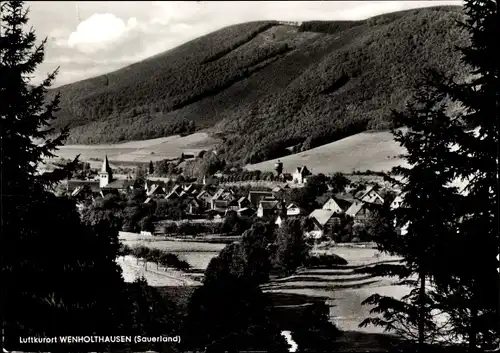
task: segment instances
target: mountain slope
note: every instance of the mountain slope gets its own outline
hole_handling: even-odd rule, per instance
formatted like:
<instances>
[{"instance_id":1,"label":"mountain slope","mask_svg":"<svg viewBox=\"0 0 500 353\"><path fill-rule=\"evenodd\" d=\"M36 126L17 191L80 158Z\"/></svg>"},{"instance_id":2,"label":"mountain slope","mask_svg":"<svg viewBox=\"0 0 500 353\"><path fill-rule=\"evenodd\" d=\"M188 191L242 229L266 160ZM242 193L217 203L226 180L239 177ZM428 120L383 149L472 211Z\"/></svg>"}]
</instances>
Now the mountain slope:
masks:
<instances>
[{"instance_id":1,"label":"mountain slope","mask_svg":"<svg viewBox=\"0 0 500 353\"><path fill-rule=\"evenodd\" d=\"M96 143L124 141L159 137L209 128L223 133L225 141L219 152L230 161L254 163L283 156L295 145L294 152L305 150L369 129L387 128L389 110L402 108L411 95L410 88L423 67L438 67L449 73L462 73L461 63L453 48L466 40L456 24L462 15L460 7L434 7L388 14L357 22L307 22L297 26L283 25L276 22L254 22L228 27L199 38L169 51L112 73L58 88L63 95L62 110L56 128L68 124L73 128L70 143Z\"/></svg>"},{"instance_id":2,"label":"mountain slope","mask_svg":"<svg viewBox=\"0 0 500 353\"><path fill-rule=\"evenodd\" d=\"M363 172L368 170L376 172L385 171L389 171L392 167L405 164L404 160L398 157L406 151L394 140L393 135L389 132L363 132L309 150L280 158L246 166L247 170L275 171L275 164L279 159L283 164L284 172L293 173L297 167L306 166L314 173L332 174L337 172L346 173L357 171Z\"/></svg>"}]
</instances>

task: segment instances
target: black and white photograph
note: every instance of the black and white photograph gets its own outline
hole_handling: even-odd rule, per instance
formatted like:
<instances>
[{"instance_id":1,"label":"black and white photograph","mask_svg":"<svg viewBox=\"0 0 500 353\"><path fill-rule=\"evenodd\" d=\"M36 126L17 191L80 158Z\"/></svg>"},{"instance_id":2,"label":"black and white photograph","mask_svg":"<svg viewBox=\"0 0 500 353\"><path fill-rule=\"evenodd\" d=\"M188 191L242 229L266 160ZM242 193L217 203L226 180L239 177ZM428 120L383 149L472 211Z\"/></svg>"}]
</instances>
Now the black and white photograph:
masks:
<instances>
[{"instance_id":1,"label":"black and white photograph","mask_svg":"<svg viewBox=\"0 0 500 353\"><path fill-rule=\"evenodd\" d=\"M0 1L0 313L2 353L77 353L360 352L500 352L500 177L500 4L495 0L400 1Z\"/></svg>"}]
</instances>

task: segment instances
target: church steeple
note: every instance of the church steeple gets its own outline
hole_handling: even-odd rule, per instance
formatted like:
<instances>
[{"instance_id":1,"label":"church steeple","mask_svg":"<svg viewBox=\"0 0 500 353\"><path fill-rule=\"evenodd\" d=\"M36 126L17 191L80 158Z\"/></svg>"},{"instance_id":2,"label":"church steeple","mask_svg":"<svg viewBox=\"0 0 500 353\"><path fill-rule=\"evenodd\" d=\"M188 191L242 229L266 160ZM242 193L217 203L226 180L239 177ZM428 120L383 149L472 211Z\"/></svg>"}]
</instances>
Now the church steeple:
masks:
<instances>
[{"instance_id":1,"label":"church steeple","mask_svg":"<svg viewBox=\"0 0 500 353\"><path fill-rule=\"evenodd\" d=\"M109 161L108 160L107 155L105 155L105 159L103 161L101 171L103 173L111 173L111 169L109 165Z\"/></svg>"},{"instance_id":2,"label":"church steeple","mask_svg":"<svg viewBox=\"0 0 500 353\"><path fill-rule=\"evenodd\" d=\"M101 188L104 187L109 184L112 180L112 171L110 167L108 159L106 155L102 165L101 170L99 174L100 186Z\"/></svg>"}]
</instances>

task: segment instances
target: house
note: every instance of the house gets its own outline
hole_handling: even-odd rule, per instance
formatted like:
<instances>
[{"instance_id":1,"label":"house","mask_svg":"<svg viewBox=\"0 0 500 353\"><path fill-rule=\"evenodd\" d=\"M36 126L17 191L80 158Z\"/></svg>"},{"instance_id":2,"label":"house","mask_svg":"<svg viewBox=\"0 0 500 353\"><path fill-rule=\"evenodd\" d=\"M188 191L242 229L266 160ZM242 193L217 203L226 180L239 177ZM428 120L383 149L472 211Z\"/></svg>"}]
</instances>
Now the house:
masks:
<instances>
[{"instance_id":1,"label":"house","mask_svg":"<svg viewBox=\"0 0 500 353\"><path fill-rule=\"evenodd\" d=\"M404 194L398 194L393 200L390 205L391 210L394 210L398 208L403 207L404 203ZM401 227L397 225L397 222L398 221L394 220L394 225L396 229L396 232L400 235L404 235L408 232L409 222L405 224L405 225Z\"/></svg>"},{"instance_id":2,"label":"house","mask_svg":"<svg viewBox=\"0 0 500 353\"><path fill-rule=\"evenodd\" d=\"M345 210L344 210L334 198L329 198L323 206L322 209L324 210L328 210L333 211L338 214L344 213Z\"/></svg>"},{"instance_id":3,"label":"house","mask_svg":"<svg viewBox=\"0 0 500 353\"><path fill-rule=\"evenodd\" d=\"M402 207L404 199L404 195L402 194L398 194L393 200L390 205L391 210L398 209L396 208Z\"/></svg>"},{"instance_id":4,"label":"house","mask_svg":"<svg viewBox=\"0 0 500 353\"><path fill-rule=\"evenodd\" d=\"M309 216L310 219L312 219L317 229L323 233L323 234L332 229L335 225L340 224L340 218L337 216L339 215L337 211L326 209L315 209Z\"/></svg>"},{"instance_id":5,"label":"house","mask_svg":"<svg viewBox=\"0 0 500 353\"><path fill-rule=\"evenodd\" d=\"M304 210L294 203L290 203L286 208L286 215L290 217L291 216L300 216L305 214L305 210Z\"/></svg>"},{"instance_id":6,"label":"house","mask_svg":"<svg viewBox=\"0 0 500 353\"><path fill-rule=\"evenodd\" d=\"M280 180L285 182L289 181L293 181L293 177L292 174L288 173L284 173L279 176Z\"/></svg>"},{"instance_id":7,"label":"house","mask_svg":"<svg viewBox=\"0 0 500 353\"><path fill-rule=\"evenodd\" d=\"M165 199L168 200L172 200L180 198L178 191L179 191L179 185L175 185L171 190L166 196Z\"/></svg>"},{"instance_id":8,"label":"house","mask_svg":"<svg viewBox=\"0 0 500 353\"><path fill-rule=\"evenodd\" d=\"M307 177L312 175L312 174L305 165L301 167L297 167L295 172L292 175L292 180L293 182L298 184L302 184L306 183L307 179Z\"/></svg>"},{"instance_id":9,"label":"house","mask_svg":"<svg viewBox=\"0 0 500 353\"><path fill-rule=\"evenodd\" d=\"M347 215L353 218L354 218L355 222L357 222L361 223L367 220L371 213L369 209L368 204L365 202L359 201L355 201L349 208L346 212Z\"/></svg>"},{"instance_id":10,"label":"house","mask_svg":"<svg viewBox=\"0 0 500 353\"><path fill-rule=\"evenodd\" d=\"M236 211L241 208L239 205L238 200L234 199L230 200L232 201L228 201L227 205L227 209L230 210Z\"/></svg>"},{"instance_id":11,"label":"house","mask_svg":"<svg viewBox=\"0 0 500 353\"><path fill-rule=\"evenodd\" d=\"M197 214L201 213L203 209L202 208L199 202L195 199L191 199L188 204L187 213L190 214Z\"/></svg>"},{"instance_id":12,"label":"house","mask_svg":"<svg viewBox=\"0 0 500 353\"><path fill-rule=\"evenodd\" d=\"M286 221L286 217L281 215L279 215L276 217L275 224L279 227L281 227Z\"/></svg>"},{"instance_id":13,"label":"house","mask_svg":"<svg viewBox=\"0 0 500 353\"><path fill-rule=\"evenodd\" d=\"M208 191L204 190L203 190L196 196L196 200L200 202L203 207L209 207L210 205L211 200L213 196Z\"/></svg>"},{"instance_id":14,"label":"house","mask_svg":"<svg viewBox=\"0 0 500 353\"><path fill-rule=\"evenodd\" d=\"M263 201L260 201L259 205L257 209L257 217L262 218L266 218L275 214L280 210L281 210L281 204L278 200L270 201L261 200Z\"/></svg>"},{"instance_id":15,"label":"house","mask_svg":"<svg viewBox=\"0 0 500 353\"><path fill-rule=\"evenodd\" d=\"M103 194L116 192L123 193L133 190L136 184L136 181L131 179L116 179L118 180L114 180L105 186L101 187L101 191Z\"/></svg>"},{"instance_id":16,"label":"house","mask_svg":"<svg viewBox=\"0 0 500 353\"><path fill-rule=\"evenodd\" d=\"M247 197L242 197L237 201L238 203L239 209L245 208L247 207L251 207L251 204Z\"/></svg>"},{"instance_id":17,"label":"house","mask_svg":"<svg viewBox=\"0 0 500 353\"><path fill-rule=\"evenodd\" d=\"M224 208L227 207L227 200L224 200L223 197L225 190L222 188L221 188L216 191L216 192L212 197L210 200L210 208L212 209L224 207ZM216 204L221 205L225 205L223 206L217 207Z\"/></svg>"},{"instance_id":18,"label":"house","mask_svg":"<svg viewBox=\"0 0 500 353\"><path fill-rule=\"evenodd\" d=\"M356 201L356 200L352 194L347 192L342 192L335 194L334 197L338 204L345 210L353 203Z\"/></svg>"},{"instance_id":19,"label":"house","mask_svg":"<svg viewBox=\"0 0 500 353\"><path fill-rule=\"evenodd\" d=\"M252 191L254 190L250 191L247 198L254 207L258 207L260 202L261 201L265 198L268 200L275 200L275 198L272 192L266 191Z\"/></svg>"},{"instance_id":20,"label":"house","mask_svg":"<svg viewBox=\"0 0 500 353\"><path fill-rule=\"evenodd\" d=\"M149 188L146 186L146 194L147 196L160 195L165 195L166 193L166 188L164 183L162 182L159 182L155 183L150 183ZM145 184L147 185L148 183Z\"/></svg>"},{"instance_id":21,"label":"house","mask_svg":"<svg viewBox=\"0 0 500 353\"><path fill-rule=\"evenodd\" d=\"M237 210L238 215L241 216L251 217L255 212L252 208L245 207Z\"/></svg>"},{"instance_id":22,"label":"house","mask_svg":"<svg viewBox=\"0 0 500 353\"><path fill-rule=\"evenodd\" d=\"M366 203L379 204L383 204L384 202L384 198L377 191L375 186L371 186L366 189L358 192L355 196L355 200L356 199Z\"/></svg>"}]
</instances>

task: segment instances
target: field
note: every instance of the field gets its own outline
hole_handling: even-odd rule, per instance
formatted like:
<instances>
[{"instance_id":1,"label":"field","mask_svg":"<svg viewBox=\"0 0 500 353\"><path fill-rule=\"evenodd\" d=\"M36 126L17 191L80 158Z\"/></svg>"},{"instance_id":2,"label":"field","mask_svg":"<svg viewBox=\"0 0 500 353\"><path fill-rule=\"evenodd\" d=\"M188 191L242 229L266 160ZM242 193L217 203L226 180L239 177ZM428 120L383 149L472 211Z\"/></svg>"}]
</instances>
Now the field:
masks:
<instances>
[{"instance_id":1,"label":"field","mask_svg":"<svg viewBox=\"0 0 500 353\"><path fill-rule=\"evenodd\" d=\"M393 279L381 278L355 272L356 269L373 264L383 262L395 262L400 259L384 254L379 254L376 249L366 248L358 248L336 247L329 250L318 250L317 253L334 253L343 257L348 261L348 265L332 269L304 269L287 278L276 280L262 287L264 291L278 298L278 303L290 305L298 305L320 299L325 300L330 307L330 318L342 331L358 331L366 333L383 333L380 328L373 327L359 328L359 323L369 315L370 307L361 304L366 298L375 293L399 298L408 293L408 287L393 285Z\"/></svg>"},{"instance_id":2,"label":"field","mask_svg":"<svg viewBox=\"0 0 500 353\"><path fill-rule=\"evenodd\" d=\"M57 153L58 157L63 158L73 158L80 153L80 160L88 161L91 158L103 159L106 154L111 162L124 162L122 163L131 162L145 163L151 161L157 161L165 159L170 159L179 158L182 153L192 153L197 154L201 151L213 148L219 141L213 138L206 133L196 133L182 137L178 135L167 137L138 141L134 141L116 144L84 145L70 145L62 146ZM100 165L100 161L90 161Z\"/></svg>"},{"instance_id":3,"label":"field","mask_svg":"<svg viewBox=\"0 0 500 353\"><path fill-rule=\"evenodd\" d=\"M393 166L400 165L403 161L398 156L405 151L394 141L392 134L387 131L382 132L366 132L353 135L331 143L302 152L280 158L279 159L283 163L284 171L291 173L298 167L305 165L315 174L320 173L328 174L337 172L348 173L355 171L389 171ZM274 165L278 159L274 159L263 162L245 166L250 170L274 171Z\"/></svg>"},{"instance_id":4,"label":"field","mask_svg":"<svg viewBox=\"0 0 500 353\"><path fill-rule=\"evenodd\" d=\"M372 327L358 328L359 323L369 315L370 307L361 305L362 301L372 294L377 293L396 297L400 297L408 292L408 288L394 285L391 279L374 277L364 274L356 273L355 269L381 262L395 262L400 259L385 254L381 254L373 248L356 248L343 246L326 249L317 248L314 252L321 254L334 253L343 257L348 261L348 265L330 269L304 269L289 277L276 280L262 286L263 290L276 299L279 305L298 305L317 300L325 300L330 307L330 318L341 329L345 331L358 331L368 333L383 333L380 329ZM150 236L140 236L129 233L122 233L120 237L121 241L129 246L142 245L167 250L188 261L198 272L205 269L211 259L216 256L225 245L219 244L156 240ZM195 286L200 284L196 277L171 269L166 270L161 268L157 272L155 264L148 264L146 272L143 264L133 259L126 258L118 261L122 267L126 281L133 281L137 275L143 274L150 284L156 287Z\"/></svg>"},{"instance_id":5,"label":"field","mask_svg":"<svg viewBox=\"0 0 500 353\"><path fill-rule=\"evenodd\" d=\"M225 246L225 244L216 243L200 242L179 241L161 240L155 239L155 237L141 236L135 236L130 233L120 233L120 240L125 244L132 247L141 245L153 248L157 248L178 255L180 259L188 262L195 270L204 270L212 258L218 255L218 254ZM166 286L170 284L162 284Z\"/></svg>"}]
</instances>

